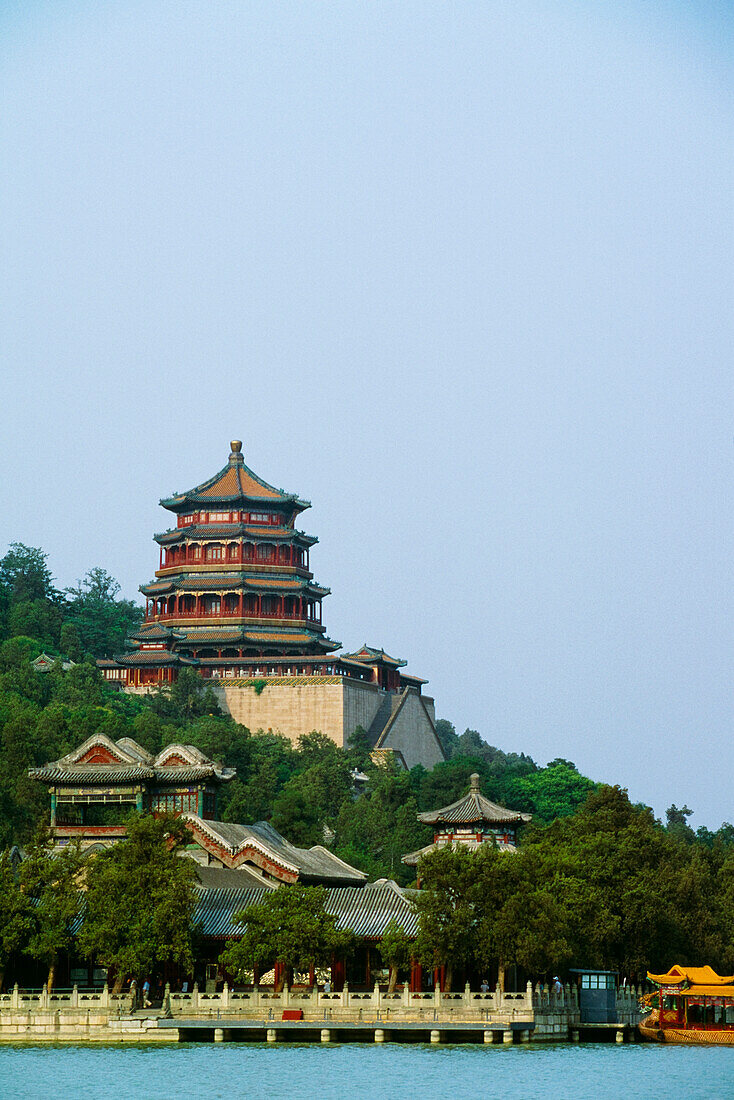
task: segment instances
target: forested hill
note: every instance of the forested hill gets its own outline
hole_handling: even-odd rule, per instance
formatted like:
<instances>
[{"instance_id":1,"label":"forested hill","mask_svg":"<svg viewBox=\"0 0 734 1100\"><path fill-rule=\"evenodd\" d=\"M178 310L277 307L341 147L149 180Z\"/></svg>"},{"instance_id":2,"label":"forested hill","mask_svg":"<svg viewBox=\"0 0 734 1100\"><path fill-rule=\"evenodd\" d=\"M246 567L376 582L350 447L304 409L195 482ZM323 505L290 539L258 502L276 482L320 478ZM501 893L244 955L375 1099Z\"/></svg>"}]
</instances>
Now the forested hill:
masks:
<instances>
[{"instance_id":1,"label":"forested hill","mask_svg":"<svg viewBox=\"0 0 734 1100\"><path fill-rule=\"evenodd\" d=\"M437 723L449 759L429 772L419 767L407 773L371 766L363 731L356 730L351 749L346 753L315 731L295 746L280 736L249 731L219 712L215 698L195 672L186 671L171 691L138 698L114 691L99 676L93 658L119 651L127 634L140 620L141 608L118 597L119 586L103 569L92 569L76 588L57 591L42 550L15 544L0 562L0 847L28 840L39 823L48 820L48 793L42 784L27 779L27 768L64 755L98 730L115 739L129 735L153 753L172 741L195 744L212 757L237 769L237 778L223 790L219 814L226 820L246 822L268 819L291 841L302 846L323 842L326 835L338 855L375 877L388 876L407 884L414 872L400 863L401 856L430 842L432 831L416 821L417 812L448 804L466 791L471 772L478 771L485 796L511 808L532 813L535 819L525 832L530 844L556 819L574 820L599 787L563 758L540 768L529 756L494 749L472 729L458 736L448 720ZM643 808L629 807L655 829L686 846L710 852L728 849L734 839L732 826L724 826L715 834L701 828L695 835L686 823L688 808L671 808L664 828ZM30 663L42 650L76 660L77 666L63 673L59 663L51 673L38 674ZM357 797L351 773L356 766L370 775L366 791Z\"/></svg>"}]
</instances>

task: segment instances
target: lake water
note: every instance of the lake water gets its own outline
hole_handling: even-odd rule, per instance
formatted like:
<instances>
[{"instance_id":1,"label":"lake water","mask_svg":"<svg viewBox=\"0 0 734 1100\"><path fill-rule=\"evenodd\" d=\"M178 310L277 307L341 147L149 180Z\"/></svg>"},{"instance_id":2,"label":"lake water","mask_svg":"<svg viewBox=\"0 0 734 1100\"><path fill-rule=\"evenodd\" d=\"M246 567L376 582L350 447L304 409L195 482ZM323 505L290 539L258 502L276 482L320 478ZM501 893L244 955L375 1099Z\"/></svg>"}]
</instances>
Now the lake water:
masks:
<instances>
[{"instance_id":1,"label":"lake water","mask_svg":"<svg viewBox=\"0 0 734 1100\"><path fill-rule=\"evenodd\" d=\"M0 1046L0 1098L64 1098L75 1100L119 1096L129 1100L174 1100L208 1098L242 1098L345 1100L364 1097L497 1100L601 1100L658 1095L694 1100L727 1100L734 1097L734 1049L723 1047L685 1047L611 1044L492 1046L309 1045L272 1047L224 1043L215 1045L137 1046Z\"/></svg>"}]
</instances>

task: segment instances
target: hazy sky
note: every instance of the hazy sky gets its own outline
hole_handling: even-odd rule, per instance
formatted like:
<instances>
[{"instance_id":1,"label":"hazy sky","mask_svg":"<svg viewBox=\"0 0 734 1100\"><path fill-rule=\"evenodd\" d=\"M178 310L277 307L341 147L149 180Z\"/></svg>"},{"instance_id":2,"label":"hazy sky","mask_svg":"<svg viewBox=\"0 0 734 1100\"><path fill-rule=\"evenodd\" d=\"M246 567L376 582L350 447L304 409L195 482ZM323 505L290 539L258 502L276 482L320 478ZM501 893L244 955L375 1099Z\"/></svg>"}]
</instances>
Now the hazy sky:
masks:
<instances>
[{"instance_id":1,"label":"hazy sky","mask_svg":"<svg viewBox=\"0 0 734 1100\"><path fill-rule=\"evenodd\" d=\"M226 463L231 438L243 438L245 461L261 476L314 502L300 524L321 539L311 558L317 579L334 590L323 608L329 634L350 649L366 641L409 660L409 671L429 678L438 714L542 763L562 755L596 779L620 783L661 814L672 801L695 808L694 824L732 821L732 667L734 163L734 17L730 3L594 2L189 2L5 3L0 8L0 336L3 373L1 554L13 539L44 547L62 587L101 564L132 598L158 565L152 534L170 525L157 500L208 478Z\"/></svg>"}]
</instances>

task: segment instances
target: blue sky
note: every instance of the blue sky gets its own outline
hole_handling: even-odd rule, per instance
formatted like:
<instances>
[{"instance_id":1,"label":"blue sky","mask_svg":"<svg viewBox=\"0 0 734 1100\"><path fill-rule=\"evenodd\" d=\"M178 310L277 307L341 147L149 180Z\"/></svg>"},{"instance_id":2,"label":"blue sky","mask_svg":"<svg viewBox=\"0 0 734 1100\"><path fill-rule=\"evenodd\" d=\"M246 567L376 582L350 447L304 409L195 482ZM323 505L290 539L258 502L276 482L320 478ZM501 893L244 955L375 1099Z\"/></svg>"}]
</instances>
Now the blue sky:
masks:
<instances>
[{"instance_id":1,"label":"blue sky","mask_svg":"<svg viewBox=\"0 0 734 1100\"><path fill-rule=\"evenodd\" d=\"M311 556L316 578L334 590L323 608L329 634L349 648L366 641L408 659L410 672L428 677L439 715L542 762L563 755L594 777L623 785L661 814L672 801L694 807L696 824L732 820L732 549L734 184L731 9L729 4L627 3L242 3L4 4L0 17L1 330L4 391L0 540L42 545L62 586L102 564L132 597L158 563L151 535L169 525L157 499L197 483L225 464L230 438L243 438L246 462L263 477L314 502L302 525L321 539Z\"/></svg>"}]
</instances>

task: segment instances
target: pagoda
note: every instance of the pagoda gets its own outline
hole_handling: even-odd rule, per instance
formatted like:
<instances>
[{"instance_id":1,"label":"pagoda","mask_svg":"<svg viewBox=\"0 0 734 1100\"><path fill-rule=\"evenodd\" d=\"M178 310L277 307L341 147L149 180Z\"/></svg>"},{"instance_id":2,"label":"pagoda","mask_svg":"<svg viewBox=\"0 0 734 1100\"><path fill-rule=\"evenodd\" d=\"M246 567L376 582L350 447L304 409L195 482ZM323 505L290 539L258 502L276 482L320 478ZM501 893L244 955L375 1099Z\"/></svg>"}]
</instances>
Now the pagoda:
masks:
<instances>
[{"instance_id":1,"label":"pagoda","mask_svg":"<svg viewBox=\"0 0 734 1100\"><path fill-rule=\"evenodd\" d=\"M507 809L487 799L480 791L480 776L474 772L470 777L470 789L463 797L447 806L417 815L418 822L434 826L434 841L422 849L402 856L402 862L410 866L418 865L420 858L438 849L451 845L457 845L475 850L485 843L492 844L501 851L512 852L517 851L517 830L520 824L531 821L532 815Z\"/></svg>"},{"instance_id":2,"label":"pagoda","mask_svg":"<svg viewBox=\"0 0 734 1100\"><path fill-rule=\"evenodd\" d=\"M366 731L376 762L389 758L408 769L420 763L428 769L445 758L436 731L434 701L422 691L426 681L403 671L406 662L366 643L355 652L335 654L340 645L328 637L322 619L322 602L331 590L316 583L310 568L310 550L319 540L295 528L298 517L311 504L264 481L245 465L240 441L234 440L226 467L193 489L162 499L160 504L175 517L175 525L154 537L159 546L159 566L153 581L140 587L146 601L144 622L128 640L129 652L96 662L109 684L135 693L174 683L183 668L194 668L212 688L222 709L251 731L272 730L294 740L316 729L345 748L358 726Z\"/></svg>"},{"instance_id":3,"label":"pagoda","mask_svg":"<svg viewBox=\"0 0 734 1100\"><path fill-rule=\"evenodd\" d=\"M115 658L114 664L127 669L126 686L141 686L174 680L180 667L195 666L205 675L258 675L272 657L289 658L301 666L338 648L326 635L322 620L322 600L331 591L315 583L310 569L309 550L319 540L296 529L296 518L311 504L266 483L244 464L241 441L232 441L228 464L210 479L192 489L160 501L161 505L176 516L176 526L154 536L161 550L154 581L140 587L146 599L145 621L131 639L135 651Z\"/></svg>"}]
</instances>

